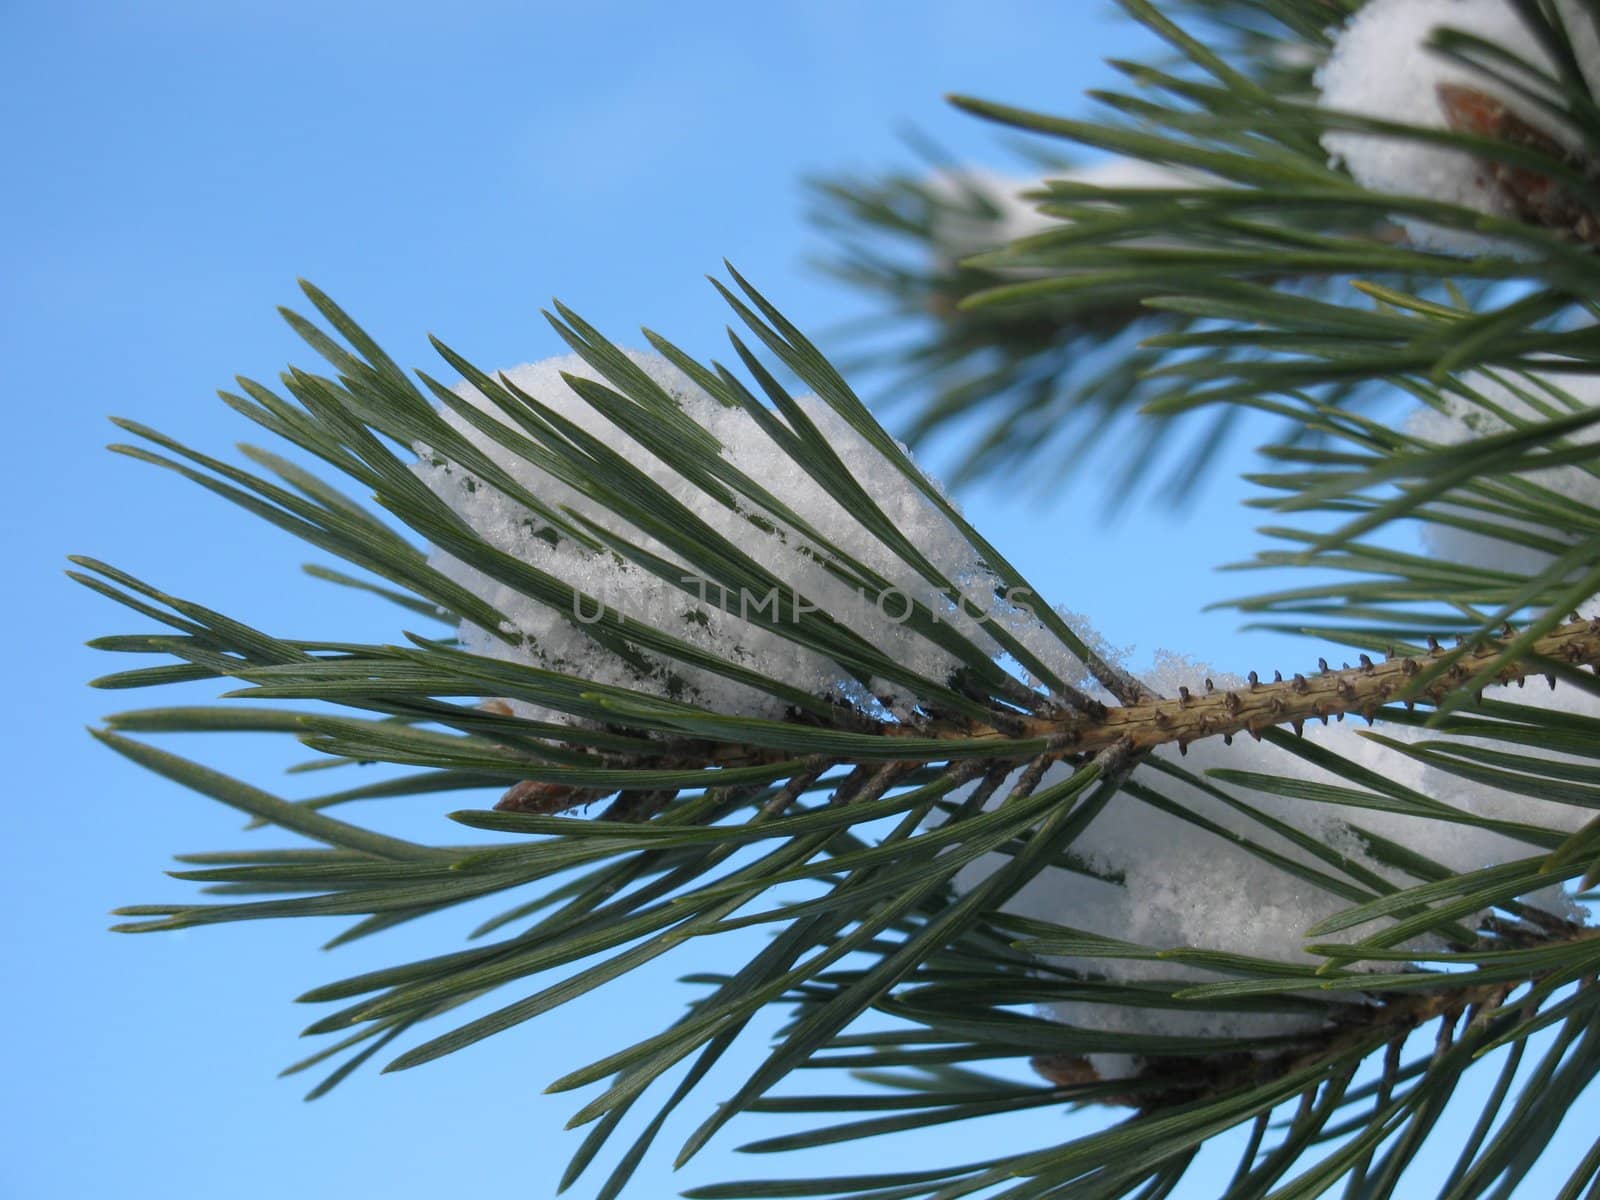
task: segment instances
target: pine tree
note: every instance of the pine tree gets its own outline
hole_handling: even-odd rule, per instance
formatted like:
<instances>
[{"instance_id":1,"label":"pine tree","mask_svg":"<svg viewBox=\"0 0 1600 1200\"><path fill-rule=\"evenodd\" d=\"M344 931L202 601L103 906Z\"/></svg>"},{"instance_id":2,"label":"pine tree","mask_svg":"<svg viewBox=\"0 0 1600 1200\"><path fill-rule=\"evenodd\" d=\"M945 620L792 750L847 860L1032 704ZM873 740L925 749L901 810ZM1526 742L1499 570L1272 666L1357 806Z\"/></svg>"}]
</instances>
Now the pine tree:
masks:
<instances>
[{"instance_id":1,"label":"pine tree","mask_svg":"<svg viewBox=\"0 0 1600 1200\"><path fill-rule=\"evenodd\" d=\"M753 1149L823 1147L1016 1112L1077 1106L1116 1118L1053 1145L996 1147L868 1176L704 1185L694 1197L1173 1196L1204 1149L1235 1130L1248 1138L1225 1197L1513 1196L1600 1065L1600 943L1584 920L1600 868L1600 471L1592 428L1600 421L1600 3L1581 0L1118 0L1170 47L1079 120L957 98L969 113L1038 136L1040 178L1019 184L933 160L929 172L815 185L838 273L900 315L891 335L862 342L868 364L893 368L913 442L955 425L978 430L958 477L1027 470L1048 477L1120 455L1121 495L1134 495L1158 446L1185 450L1166 492L1189 495L1226 441L1269 429L1257 504L1282 516L1251 565L1300 570L1308 582L1239 601L1274 627L1347 648L1353 662L1235 677L1174 658L1138 678L1083 620L1050 606L915 464L823 352L731 267L734 367L698 359L647 329L652 354L625 351L562 305L548 317L572 356L497 375L434 343L456 385L402 371L333 300L306 284L317 320L285 314L324 364L222 399L294 450L225 462L129 420L121 452L174 471L353 567L312 572L396 605L374 644L286 639L84 558L74 577L160 627L95 644L163 660L97 679L111 689L215 679L226 703L120 712L95 736L140 765L299 838L291 847L185 855L179 877L209 885L216 901L122 909L132 932L305 914L355 917L342 942L488 897L500 904L469 946L319 987L322 1093L371 1059L416 1067L570 1002L691 940L761 930L749 960L700 978L681 1018L620 1032L617 1052L553 1084L591 1088L567 1184L598 1161L636 1102L652 1110L598 1188L622 1193L671 1111L702 1105L682 1163L742 1112L793 1112L804 1127ZM298 738L326 765L391 764L382 778L292 801L129 735L249 730ZM398 796L438 796L442 815L490 840L423 845L328 810ZM697 1085L758 1017L776 1007L788 1021L755 1072L713 1107ZM1464 1077L1498 1071L1465 1135L1439 1122ZM801 1067L849 1068L868 1088L775 1090ZM1600 1195L1599 1140L1574 1163L1562 1199ZM1459 1147L1442 1178L1406 1172L1432 1137ZM464 1023L451 1010L493 993L500 1006ZM1109 169L1072 166L1078 147L1119 156Z\"/></svg>"}]
</instances>

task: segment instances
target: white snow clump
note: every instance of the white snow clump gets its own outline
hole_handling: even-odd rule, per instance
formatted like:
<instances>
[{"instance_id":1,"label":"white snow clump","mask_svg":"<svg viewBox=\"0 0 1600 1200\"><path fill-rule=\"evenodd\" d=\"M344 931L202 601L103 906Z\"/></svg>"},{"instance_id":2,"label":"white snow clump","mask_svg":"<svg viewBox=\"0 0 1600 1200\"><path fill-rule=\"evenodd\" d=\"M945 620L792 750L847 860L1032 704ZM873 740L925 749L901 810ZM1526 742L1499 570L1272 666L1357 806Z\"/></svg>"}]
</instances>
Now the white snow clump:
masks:
<instances>
[{"instance_id":1,"label":"white snow clump","mask_svg":"<svg viewBox=\"0 0 1600 1200\"><path fill-rule=\"evenodd\" d=\"M1575 129L1483 72L1452 61L1427 47L1435 30L1446 28L1478 36L1553 76L1556 66L1508 0L1371 0L1351 17L1316 76L1321 105L1327 109L1434 130L1449 128L1437 89L1443 83L1474 88L1571 149L1582 146ZM1334 160L1343 162L1357 181L1370 190L1451 203L1501 217L1515 216L1508 202L1486 177L1480 164L1466 152L1402 137L1338 130L1326 133L1322 143ZM1581 0L1558 0L1558 7L1590 87L1600 86L1600 35ZM1492 239L1410 218L1400 218L1414 244L1451 253L1478 254L1500 249ZM1502 71L1559 103L1559 94L1536 78L1505 66Z\"/></svg>"},{"instance_id":2,"label":"white snow clump","mask_svg":"<svg viewBox=\"0 0 1600 1200\"><path fill-rule=\"evenodd\" d=\"M1429 443L1448 446L1511 429L1509 420L1545 421L1600 406L1600 375L1554 375L1472 372L1461 381L1477 397L1473 400L1449 392L1442 395L1443 408L1423 407L1412 415L1406 432ZM1552 555L1544 550L1444 524L1430 523L1423 526L1422 537L1431 554L1442 560L1526 575L1538 573L1552 561ZM1551 491L1569 503L1583 505L1600 512L1600 449L1597 445L1593 465L1578 463L1526 473L1517 478ZM1567 439L1576 444L1600 443L1599 423L1575 430ZM1460 515L1501 524L1512 534L1526 527L1522 523L1466 510Z\"/></svg>"},{"instance_id":3,"label":"white snow clump","mask_svg":"<svg viewBox=\"0 0 1600 1200\"><path fill-rule=\"evenodd\" d=\"M788 623L816 605L907 668L938 683L947 680L958 660L905 622L906 597L937 601L938 593L826 491L742 409L722 405L660 356L632 352L628 357L722 445L721 456L755 480L833 544L904 591L874 601L826 570L823 551L770 513L726 507L635 441L580 397L562 377L599 378L577 355L557 358L504 371L513 384L604 441L786 585L775 595L729 596L736 612L724 611L716 584L691 582L688 591L609 551L593 551L544 524L530 509L423 445L413 470L483 541L567 583L594 599L560 612L436 549L429 562L503 613L507 621L497 632L463 621L458 634L470 652L700 705L724 714L782 718L786 704L766 692L674 658L648 653L643 669L602 646L590 635L602 603L718 658L812 694L906 715L915 698L878 679L870 693L827 656L786 637ZM957 586L966 606L946 606L940 618L998 656L989 621L1003 624L1063 678L1081 677L1083 668L1040 623L1023 596L1010 605L995 601L999 581L949 519L866 439L823 402L807 397L799 405L889 521ZM531 493L557 510L567 507L645 550L682 566L684 576L702 577L682 556L445 409L441 416ZM505 424L510 418L468 383L456 392ZM570 723L572 718L518 701L512 710L529 719ZM776 614L779 630L756 623Z\"/></svg>"},{"instance_id":4,"label":"white snow clump","mask_svg":"<svg viewBox=\"0 0 1600 1200\"><path fill-rule=\"evenodd\" d=\"M1187 188L1203 185L1204 177L1192 171L1128 157L1110 157L1078 168L1052 172L1044 178L1022 178L984 169L968 169L937 174L924 185L936 204L931 228L939 266L946 270L967 257L1002 248L1012 242L1063 227L1063 219L1042 213L1037 206L1046 202L1023 194L1042 191L1052 179L1107 188Z\"/></svg>"}]
</instances>

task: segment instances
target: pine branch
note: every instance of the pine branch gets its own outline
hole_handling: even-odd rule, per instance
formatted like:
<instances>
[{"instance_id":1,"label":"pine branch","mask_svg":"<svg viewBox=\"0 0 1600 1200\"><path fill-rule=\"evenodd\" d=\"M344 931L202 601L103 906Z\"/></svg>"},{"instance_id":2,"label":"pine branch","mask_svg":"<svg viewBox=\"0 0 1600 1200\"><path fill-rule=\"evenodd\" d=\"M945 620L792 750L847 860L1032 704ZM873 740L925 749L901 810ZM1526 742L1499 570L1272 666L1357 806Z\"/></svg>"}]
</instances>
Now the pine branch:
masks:
<instances>
[{"instance_id":1,"label":"pine branch","mask_svg":"<svg viewBox=\"0 0 1600 1200\"><path fill-rule=\"evenodd\" d=\"M319 1092L406 1030L492 988L601 954L602 962L401 1054L390 1069L421 1065L574 998L691 938L765 923L786 930L744 974L719 986L679 1025L558 1082L564 1088L618 1076L579 1116L611 1122L668 1068L692 1054L714 1058L762 1006L797 1002L803 1017L770 1062L691 1143L689 1151L801 1064L825 1065L842 1032L873 1008L927 1026L936 1046L978 1031L1009 1055L1044 1059L1047 1074L1096 1045L1143 1056L1135 1079L1081 1084L1080 1099L1134 1098L1150 1118L1276 1105L1427 1019L1454 1018L1510 978L1555 991L1593 970L1566 923L1517 897L1590 870L1595 840L1464 812L1404 790L1319 748L1284 742L1277 728L1350 712L1398 720L1403 699L1448 708L1486 672L1507 682L1552 671L1573 680L1600 658L1600 633L1593 620L1436 646L1378 663L1160 698L1081 637L1069 634L1082 663L1124 699L1113 706L1066 684L1031 625L1008 626L1004 639L1057 681L1028 685L971 656L946 681L901 671L924 695L891 718L864 698L824 703L740 667L732 676L798 702L779 717L742 714L415 638L408 649L281 640L89 560L82 581L176 630L173 636L105 640L106 649L169 652L204 674L246 682L239 698L331 700L379 714L375 720L220 709L147 710L115 719L127 730L244 729L296 731L325 754L429 768L374 795L427 792L449 782L510 784L498 811L453 813L465 825L538 840L467 849L398 843L316 813L350 789L296 805L115 733L107 744L179 781L335 848L205 857L181 874L223 893L223 904L132 906L130 931L289 915L363 915L346 938L577 870L571 881L484 923L486 930L544 915L502 942L318 988L305 999L347 1001L310 1031L370 1033ZM1072 862L1072 846L1120 791L1342 899L1323 935L1377 920L1380 932L1318 949L1328 971L1203 949L1148 948L1044 927L1009 945L1001 910L1039 872ZM1271 1039L1103 1034L990 1011L1006 987L1051 993L1033 974L1054 955L1162 960L1243 975L1236 981L1127 994L1075 975L1068 986L1109 1006L1308 1004L1334 1022L1327 1034L1291 1036L1263 1059ZM451 529L354 421L397 432L432 418L357 360L343 360L345 384L300 385L319 426L278 424L343 463L328 435L372 464L380 501L485 570L562 606L580 594L506 560L470 526ZM1228 795L1229 786L1432 817L1533 842L1539 857L1464 877L1362 830L1376 860L1421 881L1403 887ZM459 360L467 377L542 416L518 453L583 456L594 476L545 460L680 553L704 552L704 523L682 501L654 491L646 514L642 477L544 401ZM1175 804L1134 768L1184 776L1156 754L1250 731L1356 783L1348 789L1222 769L1191 783L1227 797L1256 829L1242 835ZM317 488L309 501L152 434L168 450L230 480L226 494L267 515L246 489L327 532L306 533L432 598L450 594L354 502ZM709 462L687 429L662 438L655 425L678 420L651 391L597 334L578 323L585 345L626 391L587 394L685 472ZM675 655L721 677L732 666L649 624L647 612L601 630L591 654ZM1441 937L1473 972L1354 973L1352 965L1426 932ZM882 658L837 615L764 627L845 654L861 679L879 671ZM864 423L842 383L776 318L743 313L823 394ZM724 589L783 577L749 577L749 555L730 543L684 596L729 612ZM929 1004L944 985L932 964L951 954L983 984L984 1006ZM516 494L518 481L441 424L426 433ZM565 522L644 564L643 548L598 515ZM811 520L750 478L720 467L721 477L799 526ZM813 528L855 580L886 580L837 534ZM1008 862L975 890L949 897L957 873L995 854ZM777 888L821 887L799 903L734 915ZM918 629L959 650L978 634L928 618ZM1457 920L1490 907L1517 922L1476 934ZM613 794L618 797L598 820L560 815ZM896 831L870 844L852 832L887 817ZM1268 838L1287 838L1322 868L1274 849ZM1341 995L1355 988L1382 1000L1356 1012ZM1417 986L1446 996L1432 1006L1409 995ZM499 423L479 423L482 435L512 438ZM1026 583L1003 563L993 579ZM854 426L888 449L875 425ZM791 406L795 430L815 421ZM468 707L448 700L500 696Z\"/></svg>"},{"instance_id":2,"label":"pine branch","mask_svg":"<svg viewBox=\"0 0 1600 1200\"><path fill-rule=\"evenodd\" d=\"M1544 677L1554 689L1556 667L1595 669L1600 663L1600 617L1571 621L1511 655L1514 635L1509 629L1498 639L1468 641L1459 637L1456 650L1448 653L1433 637L1424 656L1391 654L1387 661L1375 662L1363 653L1359 666L1331 669L1323 659L1316 674L1261 682L1254 671L1245 689L1218 689L1207 678L1199 695L1182 685L1175 700L1154 699L1111 707L1098 704L1086 713L1047 720L1025 719L997 727L973 723L880 723L857 734L863 739L887 739L874 754L895 755L897 760L840 788L833 803L869 802L883 795L901 775L918 766L975 755L1042 764L1114 750L1120 755L1140 755L1169 744L1185 752L1191 743L1214 737L1229 743L1240 733L1259 739L1265 729L1288 726L1300 733L1307 721L1338 719L1352 713L1372 721L1391 702L1442 704L1463 683L1477 684L1486 672L1495 684L1523 684L1531 677ZM652 756L628 760L637 770L683 770L701 766L744 767L788 762L781 753L728 744L695 747L686 743ZM495 806L498 811L550 815L597 802L611 792L524 780L512 786ZM633 806L661 793L625 792L601 820L637 819ZM848 760L818 758L816 770ZM489 828L517 829L517 825L485 824Z\"/></svg>"},{"instance_id":3,"label":"pine branch","mask_svg":"<svg viewBox=\"0 0 1600 1200\"><path fill-rule=\"evenodd\" d=\"M1059 1103L1128 1104L1126 1124L1065 1142L938 1169L700 1188L697 1195L1164 1197L1218 1135L1253 1128L1228 1200L1318 1194L1342 1180L1362 1200L1393 1196L1472 1063L1500 1047L1532 1072L1505 1071L1442 1190L1452 1199L1511 1192L1600 1067L1600 943L1570 905L1600 874L1599 618L1589 612L1600 589L1600 472L1594 466L1597 261L1587 245L1600 124L1567 5L1507 0L1516 23L1429 37L1442 60L1478 73L1469 91L1432 89L1440 114L1368 113L1312 95L1311 61L1355 53L1324 22L1357 6L1311 0L1123 1L1177 59L1132 65L1097 122L961 101L995 121L1200 176L1146 187L1058 177L1030 194L1047 226L919 273L860 258L861 280L934 312L939 334L906 360L935 380L997 350L1001 368L962 381L923 415L929 430L993 393L1032 388L973 461L1048 455L1054 421L1218 406L1209 453L1251 412L1286 423L1261 502L1301 522L1251 565L1332 568L1331 579L1239 601L1361 650L1357 666L1214 686L1201 666L1138 679L1080 623L1049 607L884 430L830 361L745 279L720 289L748 333L731 337L743 376L645 332L656 355L627 354L562 305L549 319L575 357L496 376L435 341L459 386L405 373L326 295L305 287L325 326L285 313L332 374L290 369L279 392L248 380L227 404L355 483L350 495L283 455L251 449L238 467L131 421L120 452L177 473L360 570L316 575L445 623L455 636L365 645L261 630L95 560L77 560L77 580L161 628L95 643L162 661L96 681L109 688L226 680L228 703L118 713L99 739L149 769L313 844L186 856L177 877L206 886L213 902L131 906L127 932L289 916L352 916L338 943L497 896L469 947L327 983L300 999L336 1005L306 1031L340 1039L291 1071L345 1055L314 1096L428 1021L532 979L536 987L399 1051L386 1070L416 1068L583 996L690 941L760 927L771 936L668 1025L556 1080L555 1089L595 1088L574 1119L595 1124L564 1182L578 1178L647 1090L682 1072L601 1190L616 1196L674 1112L764 1009L792 1010L771 1051L687 1139L680 1162L749 1110L869 1114L750 1147L799 1149ZM293 801L128 736L188 731L286 733L318 752L321 766L401 764L404 774ZM501 802L448 817L505 839L466 846L399 839L327 808L472 788ZM940 205L997 222L980 188L953 198L916 185L886 197L836 193L856 217L931 244ZM1457 154L1456 192L1416 195L1380 186L1361 137ZM798 1069L861 1069L869 1096L775 1097ZM1423 402L1425 422L1401 426L1363 397L1400 392ZM1117 358L1099 381L1059 378L1085 347ZM1044 1086L985 1074L987 1062L1034 1063ZM1516 704L1502 687L1538 674L1557 690ZM1385 727L1285 732L1350 713ZM1395 547L1402 521L1425 523L1427 553ZM1588 1154L1563 1192L1576 1198L1600 1167Z\"/></svg>"}]
</instances>

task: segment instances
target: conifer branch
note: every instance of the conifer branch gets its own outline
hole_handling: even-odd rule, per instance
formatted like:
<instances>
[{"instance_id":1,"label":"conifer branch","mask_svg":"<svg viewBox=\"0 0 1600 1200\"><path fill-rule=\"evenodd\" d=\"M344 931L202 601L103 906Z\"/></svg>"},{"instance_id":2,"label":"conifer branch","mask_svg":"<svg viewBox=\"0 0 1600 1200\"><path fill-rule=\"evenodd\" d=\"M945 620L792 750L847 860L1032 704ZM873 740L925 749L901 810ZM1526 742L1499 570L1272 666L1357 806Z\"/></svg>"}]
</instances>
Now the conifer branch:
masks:
<instances>
[{"instance_id":1,"label":"conifer branch","mask_svg":"<svg viewBox=\"0 0 1600 1200\"><path fill-rule=\"evenodd\" d=\"M1239 603L1331 619L1331 637L1386 659L1218 685L1162 662L1141 681L1077 619L1046 605L881 425L819 350L738 274L723 294L760 346L732 338L746 378L645 332L656 354L625 352L561 305L550 321L576 355L493 375L437 342L460 385L405 374L331 299L305 286L331 331L286 313L332 374L289 370L280 394L250 380L224 400L249 419L355 481L351 495L266 450L237 467L131 421L120 452L176 472L365 573L316 572L450 626L446 639L391 631L398 645L278 637L89 559L75 579L165 629L99 639L97 648L163 660L96 681L107 688L227 680L229 703L118 713L103 744L171 780L314 843L185 856L177 877L208 886L214 902L131 906L128 932L292 916L356 917L336 943L506 893L467 948L363 972L300 997L337 1006L306 1030L344 1039L303 1066L347 1052L318 1095L404 1032L505 987L538 986L408 1048L385 1069L419 1067L572 1001L687 942L756 928L771 934L670 1024L556 1080L555 1090L599 1085L574 1120L595 1123L564 1182L580 1175L645 1090L689 1067L601 1190L618 1196L664 1122L761 1012L793 1008L770 1053L686 1141L679 1162L746 1110L873 1114L752 1146L785 1150L1073 1100L1130 1104L1126 1126L945 1169L714 1186L691 1196L1167 1197L1205 1144L1235 1126L1255 1127L1227 1197L1312 1196L1345 1179L1362 1200L1390 1198L1465 1071L1498 1046L1514 1059L1443 1189L1454 1200L1510 1194L1600 1066L1600 940L1577 919L1600 865L1600 617L1556 619L1600 603L1600 469L1594 464L1599 114L1588 79L1600 26L1577 0L1443 6L1480 24L1450 40L1409 0L1121 0L1188 63L1121 64L1130 90L1101 94L1111 117L1082 121L963 101L998 122L1125 156L1121 182L1064 176L1027 190L1033 234L939 256L923 274L864 268L864 278L939 327L907 364L937 384L924 431L1006 395L969 465L1045 459L1056 474L1142 405L1165 414L1218 406L1187 477L1254 411L1288 424L1270 456L1298 467L1251 478L1281 511L1340 513L1337 530L1265 530L1295 544L1258 565L1332 567L1346 577ZM408 765L411 772L292 801L124 734L287 733L337 765ZM503 790L497 811L449 811L453 822L510 836L467 846L406 841L322 813L332 804ZM837 194L860 217L933 244L951 211L1003 226L1013 200L913 186L917 197ZM792 1071L864 1067L870 1095L773 1097ZM1410 518L1465 539L1466 553L1399 551L1380 535ZM1357 405L1400 390L1430 406L1422 434ZM1482 699L1478 689L1542 676L1561 686L1547 704ZM1522 1049L1548 1029L1550 1049L1498 1128ZM1290 729L1349 715L1396 725L1395 735ZM1033 1062L1050 1087L985 1074L986 1061ZM1411 154L1434 154L1442 189L1407 188ZM1368 95L1418 76L1419 111ZM1127 442L1137 471L1151 460L1164 423ZM1581 1195L1600 1165L1590 1152L1562 1195ZM1408 1059L1407 1036L1433 1023L1432 1049ZM1080 351L1111 355L1105 371L1079 372ZM1436 77L1443 53L1473 84Z\"/></svg>"},{"instance_id":2,"label":"conifer branch","mask_svg":"<svg viewBox=\"0 0 1600 1200\"><path fill-rule=\"evenodd\" d=\"M1355 715L1371 719L1390 701L1441 703L1454 688L1471 680L1510 645L1515 634L1508 629L1500 639L1460 640L1460 646L1448 653L1434 638L1425 654L1394 655L1379 663L1362 653L1358 666L1333 669L1322 659L1316 673L1262 682L1253 670L1244 687L1219 689L1207 678L1198 694L1183 686L1176 700L1153 700L1106 709L1100 716L1030 724L1031 729L1052 734L1072 753L1087 753L1124 738L1136 753L1170 744L1182 749L1206 737L1232 738L1242 733L1258 738L1268 727L1289 726L1298 731L1306 722ZM1526 652L1493 664L1493 682L1520 685L1530 677L1542 676L1555 686L1552 664L1593 670L1600 665L1600 619L1581 619L1567 623L1536 641Z\"/></svg>"},{"instance_id":3,"label":"conifer branch","mask_svg":"<svg viewBox=\"0 0 1600 1200\"><path fill-rule=\"evenodd\" d=\"M995 757L995 743L1019 743L1017 758L1047 762L1115 751L1133 758L1169 744L1184 752L1196 741L1247 734L1258 740L1267 728L1288 727L1300 732L1306 722L1360 716L1371 722L1383 707L1394 702L1439 704L1492 665L1494 683L1520 685L1537 676L1555 686L1554 669L1600 668L1600 617L1570 621L1508 658L1504 653L1516 636L1509 628L1498 638L1459 641L1449 652L1433 637L1426 652L1393 655L1379 663L1362 653L1358 665L1332 668L1322 659L1316 672L1262 681L1254 670L1242 687L1217 688L1209 678L1180 688L1177 698L1147 699L1121 705L1094 704L1090 712L1048 719L1032 718L998 727L977 722L912 724L880 722L864 736L931 743L920 751L845 781L836 793L836 802L876 800L913 766L969 756ZM623 761L639 769L687 769L699 766L745 767L786 761L787 755L724 743L703 745L679 744L659 756ZM612 792L525 780L512 786L495 806L499 811L551 814L589 805Z\"/></svg>"}]
</instances>

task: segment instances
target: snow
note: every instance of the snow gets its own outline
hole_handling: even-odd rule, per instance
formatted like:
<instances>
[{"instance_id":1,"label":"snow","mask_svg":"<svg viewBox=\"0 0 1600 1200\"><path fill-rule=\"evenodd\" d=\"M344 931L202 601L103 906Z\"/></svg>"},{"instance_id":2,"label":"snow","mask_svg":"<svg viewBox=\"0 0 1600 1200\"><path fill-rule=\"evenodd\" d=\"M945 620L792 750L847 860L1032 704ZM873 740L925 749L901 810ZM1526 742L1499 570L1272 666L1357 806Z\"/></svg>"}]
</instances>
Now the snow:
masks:
<instances>
[{"instance_id":1,"label":"snow","mask_svg":"<svg viewBox=\"0 0 1600 1200\"><path fill-rule=\"evenodd\" d=\"M1108 188L1184 188L1204 185L1204 177L1190 171L1126 157L1111 157L1077 168L1053 172L1045 178L1022 178L981 168L942 172L923 185L934 201L932 232L939 268L948 269L968 257L1001 248L1013 242L1063 227L1063 219L1039 211L1039 205L1047 201L1025 195L1042 193L1052 180Z\"/></svg>"},{"instance_id":2,"label":"snow","mask_svg":"<svg viewBox=\"0 0 1600 1200\"><path fill-rule=\"evenodd\" d=\"M1461 379L1462 393L1440 395L1438 407L1422 407L1409 419L1407 433L1431 445L1456 445L1476 436L1488 436L1511 428L1511 422L1543 421L1600 406L1600 376L1491 374L1475 372ZM1430 552L1440 559L1526 575L1534 575L1550 563L1551 555L1545 550L1443 524L1427 524L1422 534ZM1518 478L1552 492L1550 499L1588 506L1600 520L1600 454L1598 450L1595 465L1574 464L1526 473ZM1471 511L1456 509L1463 517L1501 522L1511 535L1526 530L1550 536L1549 531ZM1599 424L1576 430L1568 439L1577 445L1600 442Z\"/></svg>"},{"instance_id":3,"label":"snow","mask_svg":"<svg viewBox=\"0 0 1600 1200\"><path fill-rule=\"evenodd\" d=\"M1476 35L1552 75L1555 69L1550 58L1507 0L1372 0L1352 15L1316 76L1321 105L1327 109L1435 130L1449 128L1437 91L1439 84L1466 85L1500 102L1516 115L1572 149L1583 144L1574 128L1482 71L1449 60L1427 46L1439 27ZM1322 142L1335 162L1343 162L1357 182L1371 190L1450 203L1495 216L1514 217L1514 211L1471 155L1454 149L1400 137L1338 130L1326 133ZM1416 245L1454 253L1479 254L1503 249L1494 241L1472 233L1404 217L1401 222ZM1600 84L1600 36L1580 0L1561 0L1558 5L1591 88ZM1507 67L1519 83L1560 101L1552 85Z\"/></svg>"},{"instance_id":4,"label":"snow","mask_svg":"<svg viewBox=\"0 0 1600 1200\"><path fill-rule=\"evenodd\" d=\"M1038 210L1038 200L1025 198L1024 193L1040 189L1041 180L1016 177L993 171L975 168L939 173L925 182L924 189L932 201L931 236L941 269L951 269L962 259L999 248L1012 241L1048 230L1058 222Z\"/></svg>"},{"instance_id":5,"label":"snow","mask_svg":"<svg viewBox=\"0 0 1600 1200\"><path fill-rule=\"evenodd\" d=\"M727 597L735 612L724 611L715 573L656 539L446 409L444 418L531 494L556 509L569 508L602 528L681 567L687 583L662 578L606 549L597 551L543 521L526 506L422 445L413 469L483 541L572 585L586 597L570 611L558 611L438 550L429 561L491 603L507 620L498 632L464 621L458 634L473 653L568 673L585 680L693 702L723 714L783 717L785 700L676 658L650 655L641 669L598 643L592 635L601 604L684 641L695 650L822 698L838 699L879 714L910 715L919 697L902 686L874 679L871 692L829 657L790 638L786 627L813 605L858 633L902 667L942 685L958 664L950 652L917 632L904 619L908 596L942 603L939 617L993 655L999 653L989 622L1004 625L1062 676L1082 677L1081 666L1024 604L997 605L998 580L952 523L867 440L820 400L805 398L799 406L886 518L970 600L957 608L820 485L741 408L723 406L660 356L633 352L629 358L674 399L684 414L719 443L721 457L747 474L845 555L870 568L903 591L873 600L826 569L827 553L773 514L744 503L730 509L638 443L572 390L563 375L595 380L598 374L576 355L520 366L503 373L512 384L596 436L786 585L775 596L780 629L762 628L757 619L774 611L774 600L760 588ZM455 392L506 425L510 418L465 382ZM512 710L528 718L560 722L571 718L518 701Z\"/></svg>"}]
</instances>

